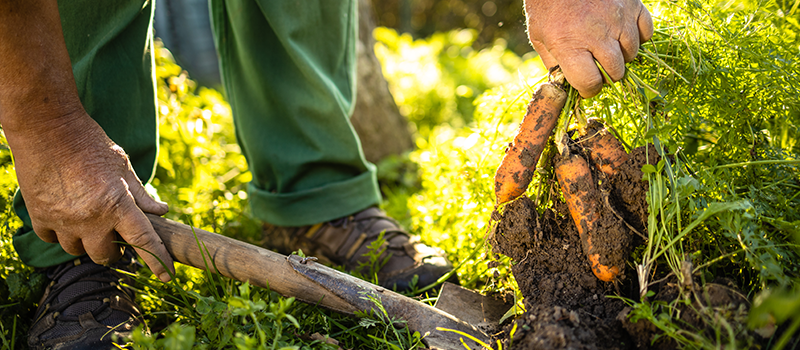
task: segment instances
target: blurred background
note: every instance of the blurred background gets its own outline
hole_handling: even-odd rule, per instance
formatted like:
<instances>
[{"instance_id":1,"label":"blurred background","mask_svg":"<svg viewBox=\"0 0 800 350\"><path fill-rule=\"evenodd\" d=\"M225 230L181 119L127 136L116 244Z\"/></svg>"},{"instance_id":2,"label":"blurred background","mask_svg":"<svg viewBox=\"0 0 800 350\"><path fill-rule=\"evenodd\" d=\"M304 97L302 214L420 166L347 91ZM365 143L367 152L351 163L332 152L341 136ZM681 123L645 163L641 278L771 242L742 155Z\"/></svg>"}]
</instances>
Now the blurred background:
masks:
<instances>
[{"instance_id":1,"label":"blurred background","mask_svg":"<svg viewBox=\"0 0 800 350\"><path fill-rule=\"evenodd\" d=\"M437 32L446 32L456 29L474 29L477 34L471 47L477 51L490 46L498 39L502 39L510 50L521 56L531 50L525 31L524 16L522 0L360 0L360 16L368 16L373 26L379 26L394 29L400 33L408 33L415 39L428 37ZM207 0L159 0L155 20L156 35L173 54L178 64L185 68L200 85L216 87L220 84L219 71L210 26Z\"/></svg>"},{"instance_id":2,"label":"blurred background","mask_svg":"<svg viewBox=\"0 0 800 350\"><path fill-rule=\"evenodd\" d=\"M462 127L472 120L475 98L488 89L519 79L532 71L523 67L522 62L535 56L528 42L525 26L522 0L358 0L359 16L357 99L351 121L361 140L366 159L376 163L389 156L400 155L415 148L415 137L426 137L435 125L447 124L453 127ZM198 84L224 92L221 86L217 57L213 41L207 0L159 0L155 17L155 34L172 54L177 64L188 72L188 76Z\"/></svg>"}]
</instances>

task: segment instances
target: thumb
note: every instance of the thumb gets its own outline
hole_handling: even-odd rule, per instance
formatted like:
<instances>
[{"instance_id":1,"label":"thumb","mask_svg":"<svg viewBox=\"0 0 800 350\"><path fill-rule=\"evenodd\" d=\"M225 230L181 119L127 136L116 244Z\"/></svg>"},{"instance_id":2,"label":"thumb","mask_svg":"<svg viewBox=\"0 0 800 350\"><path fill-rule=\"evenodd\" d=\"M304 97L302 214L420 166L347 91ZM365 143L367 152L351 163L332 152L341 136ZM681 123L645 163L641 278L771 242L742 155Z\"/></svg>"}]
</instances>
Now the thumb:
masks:
<instances>
[{"instance_id":1,"label":"thumb","mask_svg":"<svg viewBox=\"0 0 800 350\"><path fill-rule=\"evenodd\" d=\"M151 197L147 192L141 182L135 174L131 172L131 176L125 179L129 187L129 190L133 197L137 206L141 209L141 211L158 215L164 215L169 211L169 207L166 203L158 201Z\"/></svg>"}]
</instances>

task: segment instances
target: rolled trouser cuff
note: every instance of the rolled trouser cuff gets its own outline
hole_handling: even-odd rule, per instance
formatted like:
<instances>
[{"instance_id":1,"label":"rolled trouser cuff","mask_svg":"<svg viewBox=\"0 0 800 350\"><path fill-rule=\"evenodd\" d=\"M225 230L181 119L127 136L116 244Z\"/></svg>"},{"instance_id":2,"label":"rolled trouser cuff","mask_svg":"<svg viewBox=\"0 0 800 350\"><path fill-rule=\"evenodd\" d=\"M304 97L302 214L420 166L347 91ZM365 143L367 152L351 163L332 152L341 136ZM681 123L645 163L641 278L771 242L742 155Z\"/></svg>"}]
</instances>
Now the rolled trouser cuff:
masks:
<instances>
[{"instance_id":1,"label":"rolled trouser cuff","mask_svg":"<svg viewBox=\"0 0 800 350\"><path fill-rule=\"evenodd\" d=\"M368 171L347 180L333 183L312 189L286 194L275 193L258 188L251 182L249 186L250 203L253 214L256 218L277 226L298 226L311 225L332 220L355 213L369 207L380 203L381 199L376 177L376 169L374 165L368 163Z\"/></svg>"}]
</instances>

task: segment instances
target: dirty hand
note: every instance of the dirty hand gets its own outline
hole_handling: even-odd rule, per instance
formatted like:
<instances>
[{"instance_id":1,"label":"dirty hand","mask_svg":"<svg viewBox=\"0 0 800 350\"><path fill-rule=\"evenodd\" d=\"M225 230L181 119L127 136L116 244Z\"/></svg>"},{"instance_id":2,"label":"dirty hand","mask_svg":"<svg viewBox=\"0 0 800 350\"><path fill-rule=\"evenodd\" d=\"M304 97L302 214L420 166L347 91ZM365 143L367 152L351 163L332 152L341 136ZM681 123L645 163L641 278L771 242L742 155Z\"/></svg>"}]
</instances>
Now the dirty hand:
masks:
<instances>
[{"instance_id":1,"label":"dirty hand","mask_svg":"<svg viewBox=\"0 0 800 350\"><path fill-rule=\"evenodd\" d=\"M20 132L7 133L9 144L13 151L19 184L35 231L43 241L54 243L58 241L67 253L74 255L88 254L95 263L106 264L116 261L121 255L120 247L114 241L123 240L136 247L138 253L157 276L165 282L170 279L166 270L150 252L161 259L170 270L174 271L172 260L164 245L143 212L163 215L169 210L168 206L150 197L135 174L127 156L122 148L109 139L101 127L84 112L81 107L77 111Z\"/></svg>"},{"instance_id":2,"label":"dirty hand","mask_svg":"<svg viewBox=\"0 0 800 350\"><path fill-rule=\"evenodd\" d=\"M613 81L621 80L625 72L625 63L633 60L637 53L640 44L650 39L653 34L653 25L651 15L640 0L561 0L557 1L541 0L525 0L525 5L529 38L534 48L540 55L545 65L549 68L559 65L569 83L578 90L583 97L588 98L600 93L604 80L602 74L595 64L596 59Z\"/></svg>"}]
</instances>

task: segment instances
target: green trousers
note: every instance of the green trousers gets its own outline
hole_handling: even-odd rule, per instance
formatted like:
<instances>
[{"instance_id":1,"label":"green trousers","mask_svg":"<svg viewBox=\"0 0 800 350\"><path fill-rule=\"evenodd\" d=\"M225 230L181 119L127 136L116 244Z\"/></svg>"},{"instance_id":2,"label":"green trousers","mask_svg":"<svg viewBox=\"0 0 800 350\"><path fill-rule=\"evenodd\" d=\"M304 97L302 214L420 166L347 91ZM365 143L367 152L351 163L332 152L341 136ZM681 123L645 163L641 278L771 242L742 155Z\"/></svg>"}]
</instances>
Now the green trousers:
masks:
<instances>
[{"instance_id":1,"label":"green trousers","mask_svg":"<svg viewBox=\"0 0 800 350\"><path fill-rule=\"evenodd\" d=\"M375 167L364 159L359 141L349 120L355 101L357 20L357 6L355 0L304 0L301 6L295 2L263 0L210 0L211 17L224 85L233 112L237 138L254 178L249 186L251 210L257 218L276 225L301 226L331 220L354 213L380 202ZM153 1L145 0L61 0L59 6L64 35L80 97L85 109L103 128L110 138L125 149L139 178L146 182L154 173L158 141L152 50ZM14 209L25 225L14 235L15 248L25 263L35 267L51 266L74 259L57 244L45 243L33 232L23 198L18 193L14 200Z\"/></svg>"}]
</instances>

